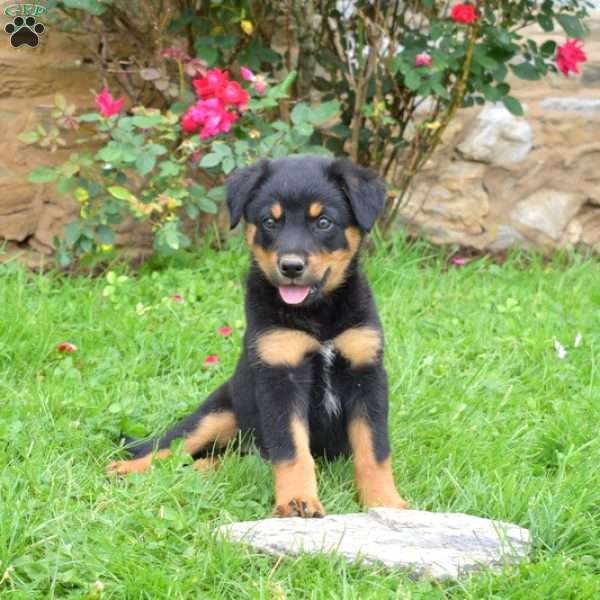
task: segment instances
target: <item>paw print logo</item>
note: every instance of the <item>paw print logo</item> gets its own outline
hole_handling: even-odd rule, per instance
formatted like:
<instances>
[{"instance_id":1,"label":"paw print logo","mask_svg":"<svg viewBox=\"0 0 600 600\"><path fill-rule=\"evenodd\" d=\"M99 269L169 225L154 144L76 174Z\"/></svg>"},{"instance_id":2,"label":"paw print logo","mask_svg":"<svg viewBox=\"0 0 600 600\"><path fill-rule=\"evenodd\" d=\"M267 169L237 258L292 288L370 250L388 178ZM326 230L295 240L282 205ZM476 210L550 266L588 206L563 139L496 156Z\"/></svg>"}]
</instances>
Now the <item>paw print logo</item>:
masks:
<instances>
[{"instance_id":1,"label":"paw print logo","mask_svg":"<svg viewBox=\"0 0 600 600\"><path fill-rule=\"evenodd\" d=\"M12 22L5 25L4 29L6 33L10 35L10 43L15 48L23 45L27 45L35 49L39 42L39 36L45 32L45 27L42 23L38 23L33 16L29 16L25 19L20 16L16 16Z\"/></svg>"}]
</instances>

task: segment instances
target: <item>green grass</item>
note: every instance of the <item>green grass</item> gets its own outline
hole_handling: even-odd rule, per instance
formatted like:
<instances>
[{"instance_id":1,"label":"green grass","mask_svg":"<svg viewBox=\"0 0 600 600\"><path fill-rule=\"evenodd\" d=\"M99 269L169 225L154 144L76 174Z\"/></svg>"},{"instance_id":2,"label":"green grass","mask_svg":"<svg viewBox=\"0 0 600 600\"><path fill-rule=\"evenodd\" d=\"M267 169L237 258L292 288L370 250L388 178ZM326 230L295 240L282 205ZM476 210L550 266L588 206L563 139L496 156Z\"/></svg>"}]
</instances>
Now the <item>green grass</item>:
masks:
<instances>
[{"instance_id":1,"label":"green grass","mask_svg":"<svg viewBox=\"0 0 600 600\"><path fill-rule=\"evenodd\" d=\"M104 585L103 598L323 598L520 598L600 598L600 443L599 437L600 383L596 369L600 326L600 264L577 257L550 263L518 255L500 266L482 258L464 267L446 267L445 255L428 247L397 242L386 255L382 251L365 261L386 330L395 475L401 491L417 509L459 511L513 522L532 530L534 546L531 562L498 575L481 573L457 583L416 582L390 570L349 565L332 556L276 560L213 538L211 531L222 522L268 516L273 502L269 467L255 456L241 457L231 452L217 473L201 474L182 467L182 456L160 462L148 473L122 481L105 478L104 467L118 454L115 443L121 430L140 435L157 431L188 411L233 371L243 332L243 276L248 259L236 240L230 252L203 251L199 256L146 267L114 285L113 295L103 296L107 278L62 278L54 274L32 276L10 265L0 269L0 598L95 598L94 581ZM349 461L320 465L320 494L329 513L357 511ZM61 356L54 347L65 340L78 346L75 354ZM553 346L555 337L567 348L567 358L559 361ZM230 338L218 337L216 328L227 323L235 329ZM202 368L206 354L219 354L219 366ZM177 292L187 300L182 305L167 298ZM582 344L574 346L576 333L582 333Z\"/></svg>"}]
</instances>

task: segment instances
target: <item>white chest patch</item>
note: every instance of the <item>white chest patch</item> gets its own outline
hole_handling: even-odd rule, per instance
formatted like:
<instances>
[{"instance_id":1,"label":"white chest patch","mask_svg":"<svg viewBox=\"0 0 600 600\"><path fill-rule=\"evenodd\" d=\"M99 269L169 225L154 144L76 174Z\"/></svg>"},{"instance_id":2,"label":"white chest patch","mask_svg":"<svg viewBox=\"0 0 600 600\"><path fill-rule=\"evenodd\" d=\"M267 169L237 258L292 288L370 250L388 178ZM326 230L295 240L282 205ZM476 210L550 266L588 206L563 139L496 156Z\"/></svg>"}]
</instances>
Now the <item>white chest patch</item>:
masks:
<instances>
[{"instance_id":1,"label":"white chest patch","mask_svg":"<svg viewBox=\"0 0 600 600\"><path fill-rule=\"evenodd\" d=\"M341 413L341 404L339 398L334 394L331 382L331 371L335 358L335 348L332 342L325 342L321 347L319 351L323 359L323 384L324 388L323 403L325 410L330 417L339 417Z\"/></svg>"}]
</instances>

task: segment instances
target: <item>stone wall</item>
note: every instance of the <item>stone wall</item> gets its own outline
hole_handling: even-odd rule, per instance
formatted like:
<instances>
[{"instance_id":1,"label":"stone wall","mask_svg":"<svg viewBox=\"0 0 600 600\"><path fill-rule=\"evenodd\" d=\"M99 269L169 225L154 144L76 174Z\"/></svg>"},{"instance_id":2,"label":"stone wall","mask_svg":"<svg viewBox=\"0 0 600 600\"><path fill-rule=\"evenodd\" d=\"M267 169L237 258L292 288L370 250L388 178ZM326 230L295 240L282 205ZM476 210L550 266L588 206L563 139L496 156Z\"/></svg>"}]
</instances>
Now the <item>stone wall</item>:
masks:
<instances>
[{"instance_id":1,"label":"stone wall","mask_svg":"<svg viewBox=\"0 0 600 600\"><path fill-rule=\"evenodd\" d=\"M33 168L59 162L72 150L67 149L51 156L47 151L23 145L16 137L23 131L33 129L36 123L47 121L55 93L59 91L80 106L88 106L94 101L90 91L97 87L95 71L85 59L85 47L75 37L48 30L36 50L25 46L15 49L10 46L7 36L0 41L0 144L0 242L8 255L24 251L29 262L37 263L40 254L51 254L53 237L61 232L64 224L73 219L76 209L69 200L54 193L52 185L41 186L27 183L27 174Z\"/></svg>"},{"instance_id":2,"label":"stone wall","mask_svg":"<svg viewBox=\"0 0 600 600\"><path fill-rule=\"evenodd\" d=\"M426 237L436 243L451 243L483 250L501 251L513 247L549 249L579 247L600 252L600 12L594 12L589 23L590 33L584 42L588 59L581 76L565 78L561 73L539 82L512 81L514 94L524 103L526 111L524 118L515 118L500 105L465 110L446 132L442 146L416 180L413 190L402 212L402 223L412 234ZM534 30L530 32L541 41L550 37ZM559 42L565 41L563 35L553 37Z\"/></svg>"},{"instance_id":3,"label":"stone wall","mask_svg":"<svg viewBox=\"0 0 600 600\"><path fill-rule=\"evenodd\" d=\"M413 234L426 237L436 243L454 243L483 250L501 251L513 246L551 248L581 246L600 252L600 12L595 12L590 22L591 32L584 44L589 58L580 77L552 76L542 82L514 82L514 94L526 105L526 117L517 120L500 107L488 107L465 110L448 129L441 148L418 177L402 216L403 225ZM70 148L54 154L19 143L16 135L45 120L58 90L82 108L93 105L92 90L99 88L85 45L75 37L50 30L39 47L12 49L5 39L0 45L0 228L0 260L18 252L28 264L35 265L52 252L52 240L77 213L77 207L70 200L55 193L52 184L41 186L27 183L27 173L33 168L63 161ZM131 254L148 247L148 231L128 228L119 237ZM532 32L542 40L542 32Z\"/></svg>"}]
</instances>

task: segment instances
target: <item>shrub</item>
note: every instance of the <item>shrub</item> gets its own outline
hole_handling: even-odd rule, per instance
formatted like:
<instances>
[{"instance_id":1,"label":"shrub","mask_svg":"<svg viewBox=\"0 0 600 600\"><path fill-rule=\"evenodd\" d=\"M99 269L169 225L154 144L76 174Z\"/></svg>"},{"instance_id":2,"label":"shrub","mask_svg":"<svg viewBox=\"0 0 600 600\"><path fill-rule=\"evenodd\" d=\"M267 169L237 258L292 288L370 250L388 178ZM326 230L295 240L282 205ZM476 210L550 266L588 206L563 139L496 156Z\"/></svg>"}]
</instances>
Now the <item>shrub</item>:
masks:
<instances>
[{"instance_id":1,"label":"shrub","mask_svg":"<svg viewBox=\"0 0 600 600\"><path fill-rule=\"evenodd\" d=\"M195 218L200 211L215 212L225 174L262 156L275 157L295 152L341 153L378 171L390 183L390 192L380 227L384 234L390 230L413 178L437 146L447 126L460 107L499 101L516 116L524 111L511 91L508 75L533 81L559 69L567 74L586 58L578 39L584 36L588 2L573 0L567 3L496 0L449 4L432 0L398 2L297 0L265 2L166 0L162 3L67 0L57 3L57 18L62 26L84 30L92 43L100 45L97 61L100 82L111 76L128 97L129 113L104 116L89 114L79 117L60 95L57 99L57 128L26 133L22 140L55 148L64 143L60 132L84 122L96 128L89 141L104 144L98 152L77 154L59 168L34 171L32 178L41 182L56 179L60 191L72 193L82 204L81 221L66 228L66 249L81 253L112 243L111 226L128 212L154 223L157 250L168 251L190 244L180 227L181 215ZM560 46L550 40L540 45L522 34L523 28L534 23L551 32L558 24L571 39ZM131 47L124 48L117 33L126 31Z\"/></svg>"}]
</instances>

